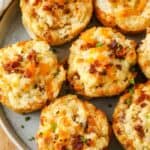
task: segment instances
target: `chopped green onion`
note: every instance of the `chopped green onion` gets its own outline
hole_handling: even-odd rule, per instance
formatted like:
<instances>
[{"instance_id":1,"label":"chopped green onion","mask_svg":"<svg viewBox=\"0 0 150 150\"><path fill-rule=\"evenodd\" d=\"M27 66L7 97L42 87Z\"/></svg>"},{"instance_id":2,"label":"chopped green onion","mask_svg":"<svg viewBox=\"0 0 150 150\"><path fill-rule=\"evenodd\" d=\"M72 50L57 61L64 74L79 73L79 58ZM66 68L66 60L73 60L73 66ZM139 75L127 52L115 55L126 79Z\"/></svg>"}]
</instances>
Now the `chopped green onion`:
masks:
<instances>
[{"instance_id":1,"label":"chopped green onion","mask_svg":"<svg viewBox=\"0 0 150 150\"><path fill-rule=\"evenodd\" d=\"M83 136L81 136L81 140L83 143L87 143L87 139Z\"/></svg>"},{"instance_id":2,"label":"chopped green onion","mask_svg":"<svg viewBox=\"0 0 150 150\"><path fill-rule=\"evenodd\" d=\"M38 134L41 136L44 134L41 132Z\"/></svg>"},{"instance_id":3,"label":"chopped green onion","mask_svg":"<svg viewBox=\"0 0 150 150\"><path fill-rule=\"evenodd\" d=\"M54 74L54 77L56 77L60 72L59 68Z\"/></svg>"},{"instance_id":4,"label":"chopped green onion","mask_svg":"<svg viewBox=\"0 0 150 150\"><path fill-rule=\"evenodd\" d=\"M102 42L98 42L96 45L96 47L100 47L104 44Z\"/></svg>"},{"instance_id":5,"label":"chopped green onion","mask_svg":"<svg viewBox=\"0 0 150 150\"><path fill-rule=\"evenodd\" d=\"M22 130L24 127L24 125L21 125Z\"/></svg>"},{"instance_id":6,"label":"chopped green onion","mask_svg":"<svg viewBox=\"0 0 150 150\"><path fill-rule=\"evenodd\" d=\"M28 116L26 118L25 116L25 121L28 121L32 118Z\"/></svg>"},{"instance_id":7,"label":"chopped green onion","mask_svg":"<svg viewBox=\"0 0 150 150\"><path fill-rule=\"evenodd\" d=\"M52 123L51 126L52 131L55 132L57 127L57 124L56 123Z\"/></svg>"},{"instance_id":8,"label":"chopped green onion","mask_svg":"<svg viewBox=\"0 0 150 150\"><path fill-rule=\"evenodd\" d=\"M129 90L129 93L132 95L134 92L134 90L132 86Z\"/></svg>"},{"instance_id":9,"label":"chopped green onion","mask_svg":"<svg viewBox=\"0 0 150 150\"><path fill-rule=\"evenodd\" d=\"M133 79L131 79L130 82L130 84L134 85L135 84L135 80Z\"/></svg>"},{"instance_id":10,"label":"chopped green onion","mask_svg":"<svg viewBox=\"0 0 150 150\"><path fill-rule=\"evenodd\" d=\"M27 140L31 141L34 141L35 139L36 138L32 137Z\"/></svg>"},{"instance_id":11,"label":"chopped green onion","mask_svg":"<svg viewBox=\"0 0 150 150\"><path fill-rule=\"evenodd\" d=\"M126 99L125 102L125 104L130 105L131 105L132 101L131 99Z\"/></svg>"},{"instance_id":12,"label":"chopped green onion","mask_svg":"<svg viewBox=\"0 0 150 150\"><path fill-rule=\"evenodd\" d=\"M146 116L147 119L150 119L150 114L149 112Z\"/></svg>"}]
</instances>

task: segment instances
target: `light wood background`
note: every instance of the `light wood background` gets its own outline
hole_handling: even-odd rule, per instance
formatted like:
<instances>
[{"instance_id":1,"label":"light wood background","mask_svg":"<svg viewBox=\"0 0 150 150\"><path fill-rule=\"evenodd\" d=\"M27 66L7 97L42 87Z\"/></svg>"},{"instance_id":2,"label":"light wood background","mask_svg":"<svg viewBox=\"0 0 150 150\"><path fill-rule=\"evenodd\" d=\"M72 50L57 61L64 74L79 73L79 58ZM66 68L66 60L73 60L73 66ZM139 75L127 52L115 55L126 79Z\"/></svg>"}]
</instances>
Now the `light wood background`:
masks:
<instances>
[{"instance_id":1,"label":"light wood background","mask_svg":"<svg viewBox=\"0 0 150 150\"><path fill-rule=\"evenodd\" d=\"M17 150L15 146L14 147L14 143L13 145L12 143L8 138L6 134L4 132L0 126L0 150Z\"/></svg>"}]
</instances>

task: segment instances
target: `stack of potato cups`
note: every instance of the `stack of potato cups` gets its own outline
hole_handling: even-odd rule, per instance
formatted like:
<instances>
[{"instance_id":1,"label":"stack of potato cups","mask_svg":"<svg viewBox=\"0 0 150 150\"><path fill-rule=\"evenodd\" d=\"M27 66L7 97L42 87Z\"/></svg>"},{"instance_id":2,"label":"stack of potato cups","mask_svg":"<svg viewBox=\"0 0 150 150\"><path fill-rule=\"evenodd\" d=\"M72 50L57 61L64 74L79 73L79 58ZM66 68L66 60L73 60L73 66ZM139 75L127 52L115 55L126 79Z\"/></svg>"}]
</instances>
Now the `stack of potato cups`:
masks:
<instances>
[{"instance_id":1,"label":"stack of potato cups","mask_svg":"<svg viewBox=\"0 0 150 150\"><path fill-rule=\"evenodd\" d=\"M36 138L39 150L101 150L108 149L111 138L111 129L106 114L88 101L83 101L76 96L70 94L57 98L60 92L62 85L65 80L69 81L70 86L76 94L92 99L98 97L107 97L121 95L113 115L112 129L118 140L126 150L150 150L150 80L145 83L135 84L135 78L137 74L134 68L137 63L148 80L150 77L150 29L147 28L150 26L150 0L145 1L141 0L137 1L133 0L128 1L114 0L93 0L26 0L21 0L20 3L23 24L33 40L20 42L1 49L0 54L0 102L17 113L27 113L42 109L40 120L40 126ZM51 47L64 44L72 40L80 34L80 36L72 43L68 60L68 66L67 71L59 62ZM147 31L145 38L138 47L135 41L127 39L123 33L128 34L136 34ZM98 20L105 26L93 27L83 32L93 16L94 10Z\"/></svg>"}]
</instances>

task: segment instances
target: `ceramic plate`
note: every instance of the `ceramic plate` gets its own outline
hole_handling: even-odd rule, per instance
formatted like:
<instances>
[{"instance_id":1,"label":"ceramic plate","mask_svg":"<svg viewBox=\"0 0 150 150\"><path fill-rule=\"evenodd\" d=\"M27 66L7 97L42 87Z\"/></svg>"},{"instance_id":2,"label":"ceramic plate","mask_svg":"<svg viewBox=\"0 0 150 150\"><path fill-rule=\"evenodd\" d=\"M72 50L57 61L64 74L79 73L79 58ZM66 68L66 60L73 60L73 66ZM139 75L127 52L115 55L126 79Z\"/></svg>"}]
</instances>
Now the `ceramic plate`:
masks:
<instances>
[{"instance_id":1,"label":"ceramic plate","mask_svg":"<svg viewBox=\"0 0 150 150\"><path fill-rule=\"evenodd\" d=\"M36 144L33 138L38 128L39 122L39 118L40 112L33 113L26 115L19 115L0 105L0 124L7 134L17 147L18 149L29 150L27 149L35 150L37 149ZM3 47L9 44L14 43L18 41L30 39L30 38L24 28L21 21L21 15L18 2L17 0L14 0L10 7L8 8L0 22L0 47ZM92 100L91 102L99 108L100 108L106 112L109 118L110 123L111 123L111 119L114 107L115 106L118 99L118 97L115 97L111 98L100 98L104 100ZM61 60L66 58L68 55L68 50L71 43L58 47L53 48ZM117 141L114 136L112 136L111 141L110 148L108 149L113 150L121 150L123 149ZM91 23L88 27L95 25L100 25L93 16ZM136 41L140 39L144 36L140 35L136 36ZM27 121L26 122L26 117L31 118ZM129 37L130 38L135 38L135 37Z\"/></svg>"}]
</instances>

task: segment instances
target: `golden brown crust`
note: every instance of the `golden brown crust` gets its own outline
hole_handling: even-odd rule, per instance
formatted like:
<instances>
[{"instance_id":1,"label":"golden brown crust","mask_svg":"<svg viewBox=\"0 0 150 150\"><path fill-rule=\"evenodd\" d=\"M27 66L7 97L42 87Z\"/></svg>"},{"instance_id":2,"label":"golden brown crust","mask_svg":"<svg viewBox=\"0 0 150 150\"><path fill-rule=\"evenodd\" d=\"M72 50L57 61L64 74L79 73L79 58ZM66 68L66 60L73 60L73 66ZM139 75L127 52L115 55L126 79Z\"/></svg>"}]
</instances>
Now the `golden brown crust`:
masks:
<instances>
[{"instance_id":1,"label":"golden brown crust","mask_svg":"<svg viewBox=\"0 0 150 150\"><path fill-rule=\"evenodd\" d=\"M40 119L40 127L37 134L37 138L38 146L39 150L53 150L51 149L60 150L64 149L81 150L94 149L99 150L103 150L108 147L109 141L110 141L109 136L110 132L109 128L109 124L107 120L107 118L104 112L95 108L94 105L90 104L89 102L81 101L77 98L77 96L72 95L68 95L58 99L53 103L47 107L43 109Z\"/></svg>"},{"instance_id":2,"label":"golden brown crust","mask_svg":"<svg viewBox=\"0 0 150 150\"><path fill-rule=\"evenodd\" d=\"M23 113L31 112L37 110L41 108L45 105L48 100L50 101L54 99L58 94L61 88L62 83L65 79L65 72L62 66L58 63L55 55L50 51L50 46L46 42L40 41L32 40L30 41L18 42L0 50L0 102L16 112Z\"/></svg>"},{"instance_id":3,"label":"golden brown crust","mask_svg":"<svg viewBox=\"0 0 150 150\"><path fill-rule=\"evenodd\" d=\"M68 63L69 67L67 77L74 90L80 94L85 96L92 97L109 96L118 95L130 84L130 80L134 78L134 73L130 70L136 63L136 57L135 46L136 46L135 42L131 40L127 40L123 35L116 31L109 28L98 28L94 27L81 34L78 40L73 43L70 49L70 54Z\"/></svg>"},{"instance_id":4,"label":"golden brown crust","mask_svg":"<svg viewBox=\"0 0 150 150\"><path fill-rule=\"evenodd\" d=\"M94 2L95 8L95 12L97 17L100 22L106 26L111 27L115 27L119 28L122 32L127 33L135 34L143 31L147 29L146 28L150 26L150 21L149 23L150 15L149 13L150 9L150 0L143 0L137 1L133 0L127 1L121 1L99 0L95 0L95 4Z\"/></svg>"},{"instance_id":5,"label":"golden brown crust","mask_svg":"<svg viewBox=\"0 0 150 150\"><path fill-rule=\"evenodd\" d=\"M150 149L149 139L150 135L150 82L148 82L143 84L135 85L133 92L134 93L127 93L120 97L120 99L115 109L113 116L113 130L116 136L119 141L124 147L127 150L133 150L137 149L141 150L146 149Z\"/></svg>"},{"instance_id":6,"label":"golden brown crust","mask_svg":"<svg viewBox=\"0 0 150 150\"><path fill-rule=\"evenodd\" d=\"M41 39L46 41L51 45L58 45L63 44L69 41L78 35L86 26L89 22L92 16L93 10L93 1L91 0L75 0L77 1L71 0L67 1L63 0L56 0L52 1L52 0L47 1L35 0L21 0L20 5L22 12L22 17L23 23L32 38Z\"/></svg>"}]
</instances>

